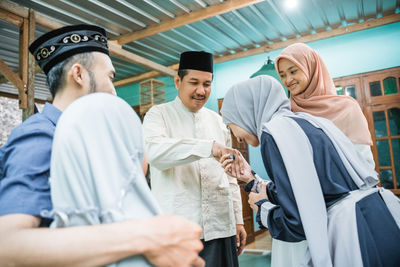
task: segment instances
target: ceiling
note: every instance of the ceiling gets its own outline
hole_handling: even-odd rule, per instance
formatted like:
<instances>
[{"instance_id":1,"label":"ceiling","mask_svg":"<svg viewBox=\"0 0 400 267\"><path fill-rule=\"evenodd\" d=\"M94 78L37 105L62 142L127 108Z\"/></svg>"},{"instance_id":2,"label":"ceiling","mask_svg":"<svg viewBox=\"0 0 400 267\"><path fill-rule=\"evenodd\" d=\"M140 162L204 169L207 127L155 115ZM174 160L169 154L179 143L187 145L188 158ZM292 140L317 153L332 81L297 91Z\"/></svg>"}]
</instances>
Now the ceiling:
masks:
<instances>
[{"instance_id":1,"label":"ceiling","mask_svg":"<svg viewBox=\"0 0 400 267\"><path fill-rule=\"evenodd\" d=\"M32 9L39 14L58 25L89 23L104 27L110 40L115 40L115 52L111 54L116 71L116 86L122 86L148 78L166 74L165 66L175 70L181 53L188 50L204 50L214 54L216 63L264 52L269 50L281 48L295 41L305 42L324 38L393 22L400 21L400 0L299 0L296 7L288 8L285 0L126 0L11 0L0 0L0 9L12 10L19 6ZM18 71L18 53L19 27L0 19L0 57L14 71ZM50 96L47 90L44 73L37 73L35 83L35 98L46 99ZM0 91L7 95L18 94L16 88L0 76ZM36 37L49 30L39 23L36 27Z\"/></svg>"}]
</instances>

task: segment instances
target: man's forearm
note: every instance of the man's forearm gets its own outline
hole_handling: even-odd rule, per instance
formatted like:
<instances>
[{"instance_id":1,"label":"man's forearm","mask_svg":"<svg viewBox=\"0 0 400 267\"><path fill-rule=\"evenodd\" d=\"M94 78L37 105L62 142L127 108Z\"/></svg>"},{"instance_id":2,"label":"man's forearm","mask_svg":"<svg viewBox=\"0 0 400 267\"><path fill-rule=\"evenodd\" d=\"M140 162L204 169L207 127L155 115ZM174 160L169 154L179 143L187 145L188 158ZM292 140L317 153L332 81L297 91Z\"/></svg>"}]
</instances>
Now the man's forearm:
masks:
<instances>
[{"instance_id":1,"label":"man's forearm","mask_svg":"<svg viewBox=\"0 0 400 267\"><path fill-rule=\"evenodd\" d=\"M171 168L177 166L190 163L198 160L202 158L211 157L212 143L214 141L208 140L192 139L156 138L146 138L146 153L148 161L150 164L158 169L163 170Z\"/></svg>"},{"instance_id":2,"label":"man's forearm","mask_svg":"<svg viewBox=\"0 0 400 267\"><path fill-rule=\"evenodd\" d=\"M0 261L3 266L101 266L109 264L132 255L142 254L146 251L148 243L145 233L149 231L147 225L146 220L137 220L133 221L93 226L86 226L54 229L44 228L14 229L6 232L3 227L0 231Z\"/></svg>"}]
</instances>

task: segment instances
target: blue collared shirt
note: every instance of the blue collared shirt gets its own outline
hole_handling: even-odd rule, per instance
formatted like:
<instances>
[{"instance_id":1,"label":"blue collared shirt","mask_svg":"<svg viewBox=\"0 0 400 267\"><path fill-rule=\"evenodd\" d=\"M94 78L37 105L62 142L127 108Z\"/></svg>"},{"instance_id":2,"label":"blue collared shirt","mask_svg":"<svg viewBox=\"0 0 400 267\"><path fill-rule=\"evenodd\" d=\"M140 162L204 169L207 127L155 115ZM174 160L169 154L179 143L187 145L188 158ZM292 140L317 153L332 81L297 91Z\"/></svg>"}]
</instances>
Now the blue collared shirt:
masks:
<instances>
[{"instance_id":1,"label":"blue collared shirt","mask_svg":"<svg viewBox=\"0 0 400 267\"><path fill-rule=\"evenodd\" d=\"M47 218L41 215L41 211L52 209L49 180L52 143L55 130L61 111L49 103L46 103L42 113L38 113L33 115L13 130L10 135L6 144L0 150L0 215L20 213Z\"/></svg>"}]
</instances>

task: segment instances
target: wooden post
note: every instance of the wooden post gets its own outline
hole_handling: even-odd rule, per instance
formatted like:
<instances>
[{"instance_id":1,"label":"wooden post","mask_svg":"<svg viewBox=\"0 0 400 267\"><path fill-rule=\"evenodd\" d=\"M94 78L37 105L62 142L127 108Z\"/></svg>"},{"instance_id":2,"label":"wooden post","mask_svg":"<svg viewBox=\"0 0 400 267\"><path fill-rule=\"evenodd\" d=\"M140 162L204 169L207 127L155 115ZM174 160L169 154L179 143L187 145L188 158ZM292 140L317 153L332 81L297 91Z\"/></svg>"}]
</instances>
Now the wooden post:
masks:
<instances>
[{"instance_id":1,"label":"wooden post","mask_svg":"<svg viewBox=\"0 0 400 267\"><path fill-rule=\"evenodd\" d=\"M22 39L23 48L20 47L20 71L21 77L25 85L25 92L27 96L27 108L22 110L22 119L25 120L30 116L34 114L34 95L35 63L33 56L29 53L28 48L29 44L33 43L35 36L35 18L34 11L30 9L28 19L24 19L24 22L22 28L22 35L20 32L20 46L21 44L21 37Z\"/></svg>"}]
</instances>

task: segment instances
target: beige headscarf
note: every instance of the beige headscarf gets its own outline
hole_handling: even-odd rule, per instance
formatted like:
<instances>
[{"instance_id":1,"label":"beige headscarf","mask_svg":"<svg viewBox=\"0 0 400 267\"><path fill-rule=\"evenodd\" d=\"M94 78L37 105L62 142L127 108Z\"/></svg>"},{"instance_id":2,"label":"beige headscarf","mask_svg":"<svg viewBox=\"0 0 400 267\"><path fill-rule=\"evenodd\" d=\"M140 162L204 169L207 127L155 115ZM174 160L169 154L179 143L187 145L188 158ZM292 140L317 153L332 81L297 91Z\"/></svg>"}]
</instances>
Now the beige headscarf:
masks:
<instances>
[{"instance_id":1,"label":"beige headscarf","mask_svg":"<svg viewBox=\"0 0 400 267\"><path fill-rule=\"evenodd\" d=\"M290 60L302 70L308 78L309 82L308 86L305 91L296 96L290 95L291 106L293 112L305 112L315 116L327 118L333 122L352 142L363 144L372 145L372 141L367 122L357 101L350 96L337 95L335 86L326 66L318 53L308 46L302 43L297 43L286 47L275 60L275 68L279 74L278 64L279 60L283 58Z\"/></svg>"}]
</instances>

